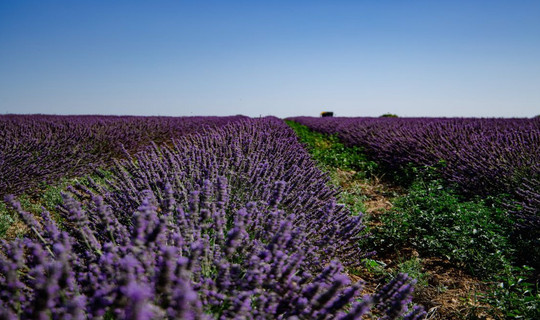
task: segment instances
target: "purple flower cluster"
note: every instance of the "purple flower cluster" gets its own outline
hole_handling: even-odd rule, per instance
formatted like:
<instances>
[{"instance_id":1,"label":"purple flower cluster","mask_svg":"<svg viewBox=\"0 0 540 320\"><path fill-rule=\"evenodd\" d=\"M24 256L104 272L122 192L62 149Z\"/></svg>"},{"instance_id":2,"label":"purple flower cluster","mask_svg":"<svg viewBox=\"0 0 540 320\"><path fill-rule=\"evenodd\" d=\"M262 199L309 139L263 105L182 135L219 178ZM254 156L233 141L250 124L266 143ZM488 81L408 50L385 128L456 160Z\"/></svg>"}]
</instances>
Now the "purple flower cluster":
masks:
<instances>
[{"instance_id":1,"label":"purple flower cluster","mask_svg":"<svg viewBox=\"0 0 540 320\"><path fill-rule=\"evenodd\" d=\"M57 181L63 177L90 173L93 167L111 164L113 158L123 158L126 152L131 153L139 151L151 142L162 143L186 134L202 130L209 127L218 127L230 122L246 118L242 116L224 117L128 117L106 116L58 116L36 115L0 115L0 196L10 193L18 194L33 188L44 182L48 183Z\"/></svg>"},{"instance_id":2,"label":"purple flower cluster","mask_svg":"<svg viewBox=\"0 0 540 320\"><path fill-rule=\"evenodd\" d=\"M292 130L276 117L236 122L205 133L183 136L170 146L153 147L115 165L107 185L73 186L61 206L62 223L56 224L45 211L39 220L24 212L12 196L7 199L33 231L27 238L2 243L0 258L0 319L84 319L88 318L149 319L360 319L367 314L385 319L420 319L425 314L419 306L408 311L414 280L402 274L372 295L362 295L362 283L352 283L345 270L359 265L360 259L367 255L357 246L363 226L360 216L354 216L334 202L337 191L327 186L327 177L320 172L296 139Z\"/></svg>"}]
</instances>

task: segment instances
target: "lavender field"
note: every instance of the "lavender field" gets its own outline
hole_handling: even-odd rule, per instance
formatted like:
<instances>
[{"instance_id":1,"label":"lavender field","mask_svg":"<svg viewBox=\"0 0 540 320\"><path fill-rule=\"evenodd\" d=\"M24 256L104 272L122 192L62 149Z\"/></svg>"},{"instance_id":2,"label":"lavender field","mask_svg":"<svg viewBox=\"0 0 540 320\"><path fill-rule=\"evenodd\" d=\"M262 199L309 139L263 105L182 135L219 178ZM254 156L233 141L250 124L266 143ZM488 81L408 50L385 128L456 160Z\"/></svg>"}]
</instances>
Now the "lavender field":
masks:
<instances>
[{"instance_id":1,"label":"lavender field","mask_svg":"<svg viewBox=\"0 0 540 320\"><path fill-rule=\"evenodd\" d=\"M540 1L89 1L0 1L0 320L155 320L170 319L205 320L540 320Z\"/></svg>"},{"instance_id":2,"label":"lavender field","mask_svg":"<svg viewBox=\"0 0 540 320\"><path fill-rule=\"evenodd\" d=\"M411 303L415 280L402 272L370 292L363 289L364 282L352 276L353 271L363 268L362 260L373 255L358 244L367 239L361 213L351 211L336 202L339 190L329 184L328 176L320 170L289 127L278 118L245 119L240 117L224 118L88 118L8 117L1 118L3 141L1 156L3 193L39 192L38 185L69 175L89 174L95 166L105 166L108 175L98 182L90 177L68 186L62 193L62 201L55 209L37 214L27 211L13 195L6 195L7 210L3 215L16 214L25 226L24 233L13 239L2 240L0 259L0 319L360 319L368 315L384 319L420 319L425 314L422 307Z\"/></svg>"},{"instance_id":3,"label":"lavender field","mask_svg":"<svg viewBox=\"0 0 540 320\"><path fill-rule=\"evenodd\" d=\"M220 117L4 116L0 116L0 192L5 200L0 205L0 319L394 319L513 318L535 318L540 301L537 290L540 192L540 119L328 118L296 117L286 121L273 117L253 119L244 116ZM453 283L465 281L479 287L480 302L467 302L471 294L432 283L443 274ZM385 185L402 190L397 198L369 193L370 188L382 188L378 176L386 177ZM376 216L369 207L369 195L392 205ZM412 172L416 175L410 187L394 185ZM430 269L432 261L444 261L444 269Z\"/></svg>"}]
</instances>

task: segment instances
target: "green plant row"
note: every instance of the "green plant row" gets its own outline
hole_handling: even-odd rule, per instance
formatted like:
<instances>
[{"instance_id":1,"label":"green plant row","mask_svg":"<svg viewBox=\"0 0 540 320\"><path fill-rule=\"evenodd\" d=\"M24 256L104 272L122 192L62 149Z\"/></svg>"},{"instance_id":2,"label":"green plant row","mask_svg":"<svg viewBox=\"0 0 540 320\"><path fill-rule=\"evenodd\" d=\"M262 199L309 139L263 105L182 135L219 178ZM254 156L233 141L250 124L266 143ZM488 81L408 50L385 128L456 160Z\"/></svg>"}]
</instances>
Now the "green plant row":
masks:
<instances>
[{"instance_id":1,"label":"green plant row","mask_svg":"<svg viewBox=\"0 0 540 320\"><path fill-rule=\"evenodd\" d=\"M296 133L300 141L304 144L311 155L318 163L324 167L331 168L339 168L345 170L355 170L362 177L367 177L377 172L378 166L376 162L368 160L360 147L348 147L339 141L338 137L334 135L331 136L316 132L303 125L301 125L293 121L285 121Z\"/></svg>"}]
</instances>

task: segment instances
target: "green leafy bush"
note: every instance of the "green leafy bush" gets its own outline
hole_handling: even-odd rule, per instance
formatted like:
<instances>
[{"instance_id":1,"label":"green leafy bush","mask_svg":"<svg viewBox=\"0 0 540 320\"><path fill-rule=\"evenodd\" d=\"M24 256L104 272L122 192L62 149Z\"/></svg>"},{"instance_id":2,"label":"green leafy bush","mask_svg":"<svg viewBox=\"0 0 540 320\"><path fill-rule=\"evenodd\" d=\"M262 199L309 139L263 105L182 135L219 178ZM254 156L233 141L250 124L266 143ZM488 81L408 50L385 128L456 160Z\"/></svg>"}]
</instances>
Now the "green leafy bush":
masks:
<instances>
[{"instance_id":1,"label":"green leafy bush","mask_svg":"<svg viewBox=\"0 0 540 320\"><path fill-rule=\"evenodd\" d=\"M419 289L424 288L428 286L428 281L429 275L423 272L423 268L422 259L415 257L405 260L401 260L398 265L396 270L393 271L393 276L397 276L400 273L406 273L412 278L417 280L416 287L414 288Z\"/></svg>"},{"instance_id":2,"label":"green leafy bush","mask_svg":"<svg viewBox=\"0 0 540 320\"><path fill-rule=\"evenodd\" d=\"M538 279L535 279L533 268L527 266L517 267L508 266L500 274L496 276L495 281L491 289L484 295L484 300L500 312L508 319L540 319L540 294L538 286Z\"/></svg>"},{"instance_id":3,"label":"green leafy bush","mask_svg":"<svg viewBox=\"0 0 540 320\"><path fill-rule=\"evenodd\" d=\"M377 249L382 250L389 247L396 249L403 246L412 246L425 255L441 256L458 265L465 267L472 275L485 276L495 272L507 264L507 257L510 252L510 246L507 236L509 232L510 221L504 211L494 206L488 206L484 200L472 201L462 201L457 195L446 189L439 180L428 181L420 180L412 184L407 195L396 200L393 211L381 217L384 226L377 230L373 230L375 234Z\"/></svg>"},{"instance_id":4,"label":"green leafy bush","mask_svg":"<svg viewBox=\"0 0 540 320\"><path fill-rule=\"evenodd\" d=\"M8 213L4 203L0 203L0 239L5 237L7 231L14 221L15 221L11 214Z\"/></svg>"}]
</instances>

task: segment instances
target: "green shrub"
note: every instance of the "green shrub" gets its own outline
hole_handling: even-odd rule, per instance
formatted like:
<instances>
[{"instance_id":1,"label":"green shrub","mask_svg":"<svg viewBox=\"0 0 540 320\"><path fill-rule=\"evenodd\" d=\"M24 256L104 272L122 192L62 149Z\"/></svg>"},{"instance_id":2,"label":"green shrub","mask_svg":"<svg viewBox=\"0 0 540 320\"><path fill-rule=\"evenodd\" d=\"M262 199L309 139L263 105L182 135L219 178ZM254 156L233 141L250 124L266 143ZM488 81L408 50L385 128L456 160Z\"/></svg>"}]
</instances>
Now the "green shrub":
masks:
<instances>
[{"instance_id":1,"label":"green shrub","mask_svg":"<svg viewBox=\"0 0 540 320\"><path fill-rule=\"evenodd\" d=\"M500 274L496 276L495 281L490 289L483 298L488 303L497 310L501 312L507 319L540 319L540 295L537 277L535 280L534 269L526 266L520 267L514 267L508 266Z\"/></svg>"},{"instance_id":2,"label":"green shrub","mask_svg":"<svg viewBox=\"0 0 540 320\"><path fill-rule=\"evenodd\" d=\"M380 229L374 230L375 242L379 250L391 247L397 249L403 246L411 246L425 255L445 257L450 261L466 268L472 275L485 276L493 273L507 264L507 257L510 252L510 245L507 237L511 223L504 211L494 206L488 206L483 200L473 201L463 201L455 194L445 189L442 183L438 180L425 181L421 180L412 184L407 195L396 200L393 211L381 217L383 225Z\"/></svg>"},{"instance_id":3,"label":"green shrub","mask_svg":"<svg viewBox=\"0 0 540 320\"><path fill-rule=\"evenodd\" d=\"M9 228L15 221L15 220L12 216L7 210L5 204L0 202L0 239L5 237L6 233Z\"/></svg>"},{"instance_id":4,"label":"green shrub","mask_svg":"<svg viewBox=\"0 0 540 320\"><path fill-rule=\"evenodd\" d=\"M417 280L416 287L415 285L415 290L422 288L426 288L428 286L428 282L429 274L422 272L423 268L422 259L415 257L413 257L410 259L399 262L396 270L391 273L395 276L400 273L406 273L411 277Z\"/></svg>"}]
</instances>

